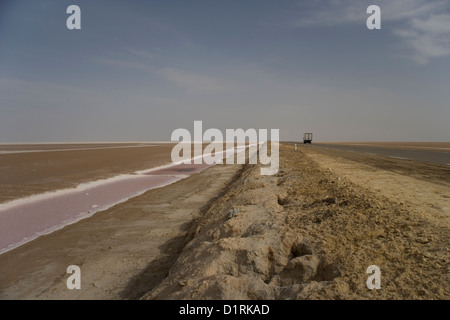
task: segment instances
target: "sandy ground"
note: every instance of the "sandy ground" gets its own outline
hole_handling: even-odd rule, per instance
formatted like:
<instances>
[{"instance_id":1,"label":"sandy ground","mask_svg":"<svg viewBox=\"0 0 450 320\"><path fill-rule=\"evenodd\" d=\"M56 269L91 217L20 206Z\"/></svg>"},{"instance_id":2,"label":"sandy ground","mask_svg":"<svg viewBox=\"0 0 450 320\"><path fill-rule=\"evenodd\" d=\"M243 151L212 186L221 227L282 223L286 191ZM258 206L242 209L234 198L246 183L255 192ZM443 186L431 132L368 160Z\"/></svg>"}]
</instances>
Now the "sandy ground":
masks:
<instances>
[{"instance_id":1,"label":"sandy ground","mask_svg":"<svg viewBox=\"0 0 450 320\"><path fill-rule=\"evenodd\" d=\"M258 166L216 166L165 188L153 190L87 219L0 256L0 298L77 299L325 299L450 299L450 272L449 231L450 185L444 166L440 166L352 153L330 151L302 146L296 152L291 144L283 144L280 149L280 170L275 176L261 176ZM80 265L82 272L82 289L69 291L66 287L66 267L71 264ZM381 272L381 290L369 290L365 284L369 276L366 271L370 265L379 265Z\"/></svg>"},{"instance_id":2,"label":"sandy ground","mask_svg":"<svg viewBox=\"0 0 450 320\"><path fill-rule=\"evenodd\" d=\"M281 150L281 171L275 176L260 176L255 168L249 167L224 195L214 203L190 231L191 239L171 269L167 278L143 298L149 299L445 299L449 299L449 227L450 189L448 184L413 178L385 169L334 156L330 156L307 147L295 152L292 146L285 145ZM381 290L368 290L366 283L368 278L367 267L377 264L381 271Z\"/></svg>"}]
</instances>

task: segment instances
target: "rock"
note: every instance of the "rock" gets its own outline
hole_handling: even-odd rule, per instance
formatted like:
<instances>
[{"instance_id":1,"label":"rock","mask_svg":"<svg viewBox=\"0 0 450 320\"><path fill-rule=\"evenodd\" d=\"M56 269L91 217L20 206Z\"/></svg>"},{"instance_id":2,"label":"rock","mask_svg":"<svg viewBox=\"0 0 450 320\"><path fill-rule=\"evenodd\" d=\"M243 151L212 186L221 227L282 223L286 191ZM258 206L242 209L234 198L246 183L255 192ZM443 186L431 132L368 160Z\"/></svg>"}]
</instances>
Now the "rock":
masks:
<instances>
[{"instance_id":1,"label":"rock","mask_svg":"<svg viewBox=\"0 0 450 320\"><path fill-rule=\"evenodd\" d=\"M426 237L421 237L416 240L418 243L425 244L431 241Z\"/></svg>"},{"instance_id":2,"label":"rock","mask_svg":"<svg viewBox=\"0 0 450 320\"><path fill-rule=\"evenodd\" d=\"M232 208L234 209L230 211L227 213L227 218L229 219L233 218L236 213L241 212L241 210L236 208Z\"/></svg>"},{"instance_id":3,"label":"rock","mask_svg":"<svg viewBox=\"0 0 450 320\"><path fill-rule=\"evenodd\" d=\"M337 202L337 198L328 197L326 198L325 198L321 201L324 203L328 205L335 204L339 203Z\"/></svg>"},{"instance_id":4,"label":"rock","mask_svg":"<svg viewBox=\"0 0 450 320\"><path fill-rule=\"evenodd\" d=\"M180 284L178 285L182 287L187 285L188 284L187 280L181 280L177 283Z\"/></svg>"},{"instance_id":5,"label":"rock","mask_svg":"<svg viewBox=\"0 0 450 320\"><path fill-rule=\"evenodd\" d=\"M303 256L297 257L290 260L283 271L280 273L281 283L284 287L285 286L301 283L306 283L312 280L317 274L320 261L319 257L315 255L305 255Z\"/></svg>"}]
</instances>

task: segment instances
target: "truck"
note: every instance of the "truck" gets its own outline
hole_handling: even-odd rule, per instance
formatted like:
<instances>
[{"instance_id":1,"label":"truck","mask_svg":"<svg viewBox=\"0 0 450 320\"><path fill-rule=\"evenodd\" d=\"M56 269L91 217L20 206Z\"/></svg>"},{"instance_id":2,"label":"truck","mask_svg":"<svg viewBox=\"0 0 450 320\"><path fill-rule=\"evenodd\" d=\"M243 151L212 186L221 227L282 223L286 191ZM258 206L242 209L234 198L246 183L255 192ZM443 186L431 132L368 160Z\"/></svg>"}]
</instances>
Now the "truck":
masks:
<instances>
[{"instance_id":1,"label":"truck","mask_svg":"<svg viewBox=\"0 0 450 320\"><path fill-rule=\"evenodd\" d=\"M312 133L304 133L303 138L303 143L305 144L309 143L310 145L312 141Z\"/></svg>"}]
</instances>

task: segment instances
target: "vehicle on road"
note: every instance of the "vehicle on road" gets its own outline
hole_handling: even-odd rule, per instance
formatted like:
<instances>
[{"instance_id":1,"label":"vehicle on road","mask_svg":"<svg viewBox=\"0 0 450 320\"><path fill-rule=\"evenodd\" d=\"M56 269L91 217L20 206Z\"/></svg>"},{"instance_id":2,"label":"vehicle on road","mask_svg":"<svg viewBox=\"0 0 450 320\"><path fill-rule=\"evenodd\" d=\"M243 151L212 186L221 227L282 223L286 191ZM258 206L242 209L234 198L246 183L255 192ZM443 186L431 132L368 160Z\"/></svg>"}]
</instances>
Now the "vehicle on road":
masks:
<instances>
[{"instance_id":1,"label":"vehicle on road","mask_svg":"<svg viewBox=\"0 0 450 320\"><path fill-rule=\"evenodd\" d=\"M312 140L312 133L304 133L303 139L303 143L305 144L307 143L311 144Z\"/></svg>"}]
</instances>

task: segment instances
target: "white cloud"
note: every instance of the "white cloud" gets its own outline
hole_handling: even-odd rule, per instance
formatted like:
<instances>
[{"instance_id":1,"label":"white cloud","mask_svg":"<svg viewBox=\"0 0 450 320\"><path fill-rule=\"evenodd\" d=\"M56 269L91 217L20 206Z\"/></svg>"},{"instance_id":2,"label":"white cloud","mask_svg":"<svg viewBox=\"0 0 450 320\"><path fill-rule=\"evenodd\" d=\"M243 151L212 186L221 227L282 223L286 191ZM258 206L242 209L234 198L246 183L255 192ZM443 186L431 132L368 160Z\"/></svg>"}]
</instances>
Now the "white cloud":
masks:
<instances>
[{"instance_id":1,"label":"white cloud","mask_svg":"<svg viewBox=\"0 0 450 320\"><path fill-rule=\"evenodd\" d=\"M153 59L155 58L155 54L151 52L145 50L133 49L135 48L130 48L126 50L133 55L140 58Z\"/></svg>"},{"instance_id":2,"label":"white cloud","mask_svg":"<svg viewBox=\"0 0 450 320\"><path fill-rule=\"evenodd\" d=\"M187 94L212 94L228 92L236 89L236 86L229 81L215 77L213 77L196 73L173 69L171 68L167 68L160 71L159 73L168 80L173 83L177 86L185 89Z\"/></svg>"},{"instance_id":3,"label":"white cloud","mask_svg":"<svg viewBox=\"0 0 450 320\"><path fill-rule=\"evenodd\" d=\"M450 33L450 15L446 14L441 14L439 15L432 15L429 19L425 20L415 19L412 20L412 24L413 28L419 31L426 32L430 32L440 34Z\"/></svg>"},{"instance_id":4,"label":"white cloud","mask_svg":"<svg viewBox=\"0 0 450 320\"><path fill-rule=\"evenodd\" d=\"M393 32L402 39L402 41L410 47L411 51L408 56L419 64L426 64L433 58L450 56L450 15L444 14L439 15L432 15L424 19L415 18L408 22L408 29L398 29Z\"/></svg>"},{"instance_id":5,"label":"white cloud","mask_svg":"<svg viewBox=\"0 0 450 320\"><path fill-rule=\"evenodd\" d=\"M153 68L148 64L140 62L129 60L107 59L95 59L92 61L96 62L109 65L120 68L127 69L133 69L148 72L155 72L155 69Z\"/></svg>"},{"instance_id":6,"label":"white cloud","mask_svg":"<svg viewBox=\"0 0 450 320\"><path fill-rule=\"evenodd\" d=\"M141 59L135 59L143 57L150 58L150 53L146 51L140 51L132 49L128 49L128 52L133 56L126 59L114 59L106 58L92 60L98 63L109 65L121 69L136 70L153 74L161 77L177 87L183 89L188 94L194 95L205 94L213 94L224 93L237 90L239 87L234 81L219 77L173 68L159 68L153 67L150 63L141 61ZM157 50L163 52L160 48Z\"/></svg>"},{"instance_id":7,"label":"white cloud","mask_svg":"<svg viewBox=\"0 0 450 320\"><path fill-rule=\"evenodd\" d=\"M321 26L332 26L346 24L354 24L356 23L364 25L368 15L366 12L367 7L372 4L378 5L381 9L382 21L401 21L436 12L448 6L448 0L429 1L427 0L387 0L369 1L371 2L356 0L328 0L326 1L314 1L312 6L310 2L302 2L300 5L299 19L294 20L292 24L298 27Z\"/></svg>"},{"instance_id":8,"label":"white cloud","mask_svg":"<svg viewBox=\"0 0 450 320\"><path fill-rule=\"evenodd\" d=\"M368 15L366 11L368 5L373 4L380 5L382 25L386 22L395 22L400 26L392 32L409 48L408 54L402 55L414 60L419 64L426 64L433 58L450 56L450 14L444 13L450 9L449 0L439 0L435 1L421 0L382 0L369 2L356 0L328 0L319 2L313 2L317 6L300 5L305 6L299 18L291 23L297 27L330 26L353 24L364 25Z\"/></svg>"}]
</instances>

